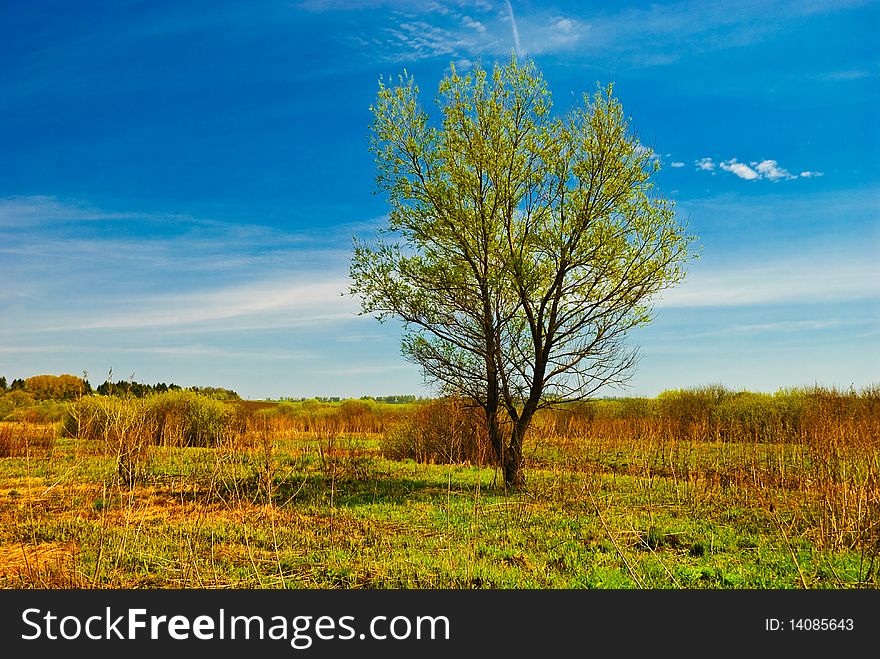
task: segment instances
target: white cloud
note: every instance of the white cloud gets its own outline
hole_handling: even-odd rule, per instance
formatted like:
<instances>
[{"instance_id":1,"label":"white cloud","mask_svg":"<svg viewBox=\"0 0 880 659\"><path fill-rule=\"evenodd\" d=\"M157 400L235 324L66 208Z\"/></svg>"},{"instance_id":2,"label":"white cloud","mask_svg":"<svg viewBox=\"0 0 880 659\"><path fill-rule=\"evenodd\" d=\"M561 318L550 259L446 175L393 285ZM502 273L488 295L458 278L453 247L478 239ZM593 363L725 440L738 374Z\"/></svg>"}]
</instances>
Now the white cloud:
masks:
<instances>
[{"instance_id":1,"label":"white cloud","mask_svg":"<svg viewBox=\"0 0 880 659\"><path fill-rule=\"evenodd\" d=\"M755 168L763 177L771 180L786 179L790 179L797 178L784 168L779 167L776 160L765 160L758 163L751 163Z\"/></svg>"},{"instance_id":2,"label":"white cloud","mask_svg":"<svg viewBox=\"0 0 880 659\"><path fill-rule=\"evenodd\" d=\"M845 328L859 328L870 327L878 323L873 319L849 317L845 319L836 318L795 320L789 319L757 323L739 322L726 325L718 325L704 331L698 331L683 333L677 333L674 340L678 341L687 342L697 339L724 337L746 337L764 334L792 334L810 332L820 332Z\"/></svg>"},{"instance_id":3,"label":"white cloud","mask_svg":"<svg viewBox=\"0 0 880 659\"><path fill-rule=\"evenodd\" d=\"M730 158L717 164L719 168L745 180L766 180L775 181L817 177L823 176L823 172L806 170L797 175L793 174L788 170L780 166L776 159L767 159L760 161L752 161L747 164L740 161L736 158ZM705 157L694 161L696 169L714 173L716 166L712 158ZM672 162L671 167L681 167L683 163Z\"/></svg>"},{"instance_id":4,"label":"white cloud","mask_svg":"<svg viewBox=\"0 0 880 659\"><path fill-rule=\"evenodd\" d=\"M464 26L477 31L482 34L486 32L486 27L479 21L475 20L468 16L462 16L462 23Z\"/></svg>"},{"instance_id":5,"label":"white cloud","mask_svg":"<svg viewBox=\"0 0 880 659\"><path fill-rule=\"evenodd\" d=\"M553 25L557 30L564 33L571 33L574 29L574 24L571 19L565 18L561 18Z\"/></svg>"},{"instance_id":6,"label":"white cloud","mask_svg":"<svg viewBox=\"0 0 880 659\"><path fill-rule=\"evenodd\" d=\"M291 350L268 350L264 351L246 350L234 350L227 348L197 344L195 345L160 346L145 345L141 346L113 346L112 351L119 354L132 353L147 355L178 357L189 357L196 356L212 358L263 359L268 360L297 360L318 359L322 356L316 352ZM0 353L18 355L46 353L53 354L62 354L71 349L70 343L62 345L18 346L0 346ZM76 345L76 350L81 353L102 354L108 351L108 345L90 344Z\"/></svg>"},{"instance_id":7,"label":"white cloud","mask_svg":"<svg viewBox=\"0 0 880 659\"><path fill-rule=\"evenodd\" d=\"M748 180L760 179L761 175L746 164L738 162L735 158L733 158L726 161L721 162L719 166L724 170L732 173L741 178Z\"/></svg>"},{"instance_id":8,"label":"white cloud","mask_svg":"<svg viewBox=\"0 0 880 659\"><path fill-rule=\"evenodd\" d=\"M685 166L685 163L680 161L674 161L670 163L670 166L674 168L681 168Z\"/></svg>"},{"instance_id":9,"label":"white cloud","mask_svg":"<svg viewBox=\"0 0 880 659\"><path fill-rule=\"evenodd\" d=\"M871 0L812 0L808 3L786 0L761 4L761 11L755 11L752 3L732 3L726 0L691 0L662 3L653 2L595 10L584 3L570 3L564 16L537 3L518 2L514 9L512 0L477 1L453 0L418 2L407 0L301 0L295 7L315 11L360 11L383 8L388 21L380 27L364 24L364 30L348 40L361 51L363 57L395 62L417 60L434 56L474 59L477 55L506 56L513 50L519 54L537 55L566 51L579 62L605 69L608 65L665 66L685 57L699 56L703 53L760 43L800 17L838 11L846 6L856 6ZM399 22L423 23L443 33L447 49L429 49L419 44L418 35L406 36L406 30L400 30Z\"/></svg>"},{"instance_id":10,"label":"white cloud","mask_svg":"<svg viewBox=\"0 0 880 659\"><path fill-rule=\"evenodd\" d=\"M581 43L583 35L589 30L589 26L567 17L552 17L536 21L530 25L526 35L528 51L538 54L549 52L569 51L576 45Z\"/></svg>"}]
</instances>

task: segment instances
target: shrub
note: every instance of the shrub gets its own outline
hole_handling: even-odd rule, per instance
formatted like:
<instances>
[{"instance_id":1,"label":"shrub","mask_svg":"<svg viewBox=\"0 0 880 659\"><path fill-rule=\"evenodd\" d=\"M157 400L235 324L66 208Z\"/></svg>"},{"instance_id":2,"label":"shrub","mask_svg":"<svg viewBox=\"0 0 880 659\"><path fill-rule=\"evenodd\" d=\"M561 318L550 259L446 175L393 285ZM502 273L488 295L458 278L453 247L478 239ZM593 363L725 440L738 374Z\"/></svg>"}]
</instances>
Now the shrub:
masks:
<instances>
[{"instance_id":1,"label":"shrub","mask_svg":"<svg viewBox=\"0 0 880 659\"><path fill-rule=\"evenodd\" d=\"M45 424L58 422L63 419L67 408L63 402L50 400L45 400L26 407L18 407L5 416L5 420L16 422L24 422L34 424Z\"/></svg>"},{"instance_id":2,"label":"shrub","mask_svg":"<svg viewBox=\"0 0 880 659\"><path fill-rule=\"evenodd\" d=\"M32 394L19 389L14 390L9 390L0 397L0 420L6 419L12 413L16 410L29 407L35 404L35 399Z\"/></svg>"},{"instance_id":3,"label":"shrub","mask_svg":"<svg viewBox=\"0 0 880 659\"><path fill-rule=\"evenodd\" d=\"M115 457L118 475L122 481L129 485L134 483L142 474L148 457L147 451L149 443L149 425L144 403L139 399L130 398L126 399L102 396L86 396L70 404L61 425L61 431L63 435L85 440L97 440L108 454Z\"/></svg>"},{"instance_id":4,"label":"shrub","mask_svg":"<svg viewBox=\"0 0 880 659\"><path fill-rule=\"evenodd\" d=\"M89 440L110 441L121 434L137 434L144 444L156 444L197 447L213 446L237 433L234 410L229 404L189 391L167 391L144 398L119 398L111 396L86 396L70 404L62 421L62 432L66 436Z\"/></svg>"},{"instance_id":5,"label":"shrub","mask_svg":"<svg viewBox=\"0 0 880 659\"><path fill-rule=\"evenodd\" d=\"M144 398L151 430L153 443L165 445L198 447L215 446L225 439L240 433L235 427L235 411L231 406L219 400L195 392L183 391L171 391Z\"/></svg>"},{"instance_id":6,"label":"shrub","mask_svg":"<svg viewBox=\"0 0 880 659\"><path fill-rule=\"evenodd\" d=\"M470 463L482 465L491 462L493 453L481 410L466 404L463 400L450 397L418 404L410 414L398 425L388 432L383 443L383 454L392 459L411 459L418 462L452 464Z\"/></svg>"},{"instance_id":7,"label":"shrub","mask_svg":"<svg viewBox=\"0 0 880 659\"><path fill-rule=\"evenodd\" d=\"M39 426L23 423L0 423L0 458L33 456L38 452L47 455L51 452L55 437L54 429L49 426Z\"/></svg>"}]
</instances>

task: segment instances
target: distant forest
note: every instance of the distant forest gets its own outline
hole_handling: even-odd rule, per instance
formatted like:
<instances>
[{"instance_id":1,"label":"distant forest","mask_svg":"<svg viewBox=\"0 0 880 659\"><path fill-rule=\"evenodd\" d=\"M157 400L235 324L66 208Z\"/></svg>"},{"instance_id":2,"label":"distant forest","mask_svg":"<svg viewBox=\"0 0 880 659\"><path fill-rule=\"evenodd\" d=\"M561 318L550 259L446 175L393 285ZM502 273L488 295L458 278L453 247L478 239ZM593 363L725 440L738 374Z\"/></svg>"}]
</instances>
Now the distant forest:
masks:
<instances>
[{"instance_id":1,"label":"distant forest","mask_svg":"<svg viewBox=\"0 0 880 659\"><path fill-rule=\"evenodd\" d=\"M186 390L196 392L218 400L241 400L241 396L233 390L221 387L201 386L182 387L173 383L160 382L152 385L135 381L133 379L112 381L108 378L99 387L93 388L86 376L80 377L68 374L60 375L38 375L24 379L18 378L9 383L5 376L0 376L0 397L6 393L19 392L26 394L35 401L56 401L73 400L85 395L128 396L139 398L174 390ZM360 399L392 404L414 403L422 398L412 395L388 395L386 396L361 396ZM312 397L282 397L280 401L301 402L307 400L316 400L323 403L337 403L347 398L337 396L316 396Z\"/></svg>"},{"instance_id":2,"label":"distant forest","mask_svg":"<svg viewBox=\"0 0 880 659\"><path fill-rule=\"evenodd\" d=\"M167 384L163 382L152 385L131 380L119 380L115 382L108 379L94 390L88 379L67 374L60 375L39 375L21 379L14 379L9 385L6 376L0 376L0 395L17 391L29 394L36 400L72 400L89 394L128 396L141 398L153 394L174 390L181 390L185 388L173 383ZM218 387L186 387L185 389L221 400L240 400L239 394L232 390Z\"/></svg>"}]
</instances>

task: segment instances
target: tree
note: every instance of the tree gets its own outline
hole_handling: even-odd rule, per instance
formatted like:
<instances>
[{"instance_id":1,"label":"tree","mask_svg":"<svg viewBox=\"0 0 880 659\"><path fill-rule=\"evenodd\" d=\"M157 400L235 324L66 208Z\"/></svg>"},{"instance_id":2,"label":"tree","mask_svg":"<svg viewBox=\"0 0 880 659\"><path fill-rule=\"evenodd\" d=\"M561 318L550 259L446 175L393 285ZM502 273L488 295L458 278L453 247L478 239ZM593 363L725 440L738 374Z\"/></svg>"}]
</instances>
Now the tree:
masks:
<instances>
[{"instance_id":1,"label":"tree","mask_svg":"<svg viewBox=\"0 0 880 659\"><path fill-rule=\"evenodd\" d=\"M33 394L37 400L71 400L83 395L86 383L82 378L69 374L60 375L37 375L25 379L25 390Z\"/></svg>"},{"instance_id":2,"label":"tree","mask_svg":"<svg viewBox=\"0 0 880 659\"><path fill-rule=\"evenodd\" d=\"M372 241L356 240L350 264L351 292L361 297L362 312L404 321L403 353L446 393L464 396L484 410L488 435L507 487L522 485L523 442L536 410L560 401L587 398L603 386L623 384L631 375L638 355L623 342L628 331L651 320L655 295L682 280L692 239L675 217L673 204L654 192L653 180L660 162L633 134L611 87L600 89L565 117L551 116L551 95L534 63L512 59L488 72L478 65L462 76L454 67L441 82L436 100L440 115L437 127L419 103L419 89L405 72L393 88L381 82L373 111L371 148L377 163L377 187L388 196L388 223Z\"/></svg>"}]
</instances>

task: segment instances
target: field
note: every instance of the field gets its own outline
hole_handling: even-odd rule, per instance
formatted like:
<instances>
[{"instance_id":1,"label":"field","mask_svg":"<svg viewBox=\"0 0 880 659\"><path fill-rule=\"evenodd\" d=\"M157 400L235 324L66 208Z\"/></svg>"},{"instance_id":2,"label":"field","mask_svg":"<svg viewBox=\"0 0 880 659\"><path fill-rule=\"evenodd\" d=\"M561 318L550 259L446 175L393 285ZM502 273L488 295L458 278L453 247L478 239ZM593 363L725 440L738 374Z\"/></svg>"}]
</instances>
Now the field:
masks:
<instances>
[{"instance_id":1,"label":"field","mask_svg":"<svg viewBox=\"0 0 880 659\"><path fill-rule=\"evenodd\" d=\"M663 394L656 399L602 400L545 411L537 418L527 443L527 485L516 493L503 491L472 412L456 400L387 405L370 401L321 402L222 402L181 391L141 399L89 396L53 407L60 420L23 415L0 423L0 586L7 588L702 588L878 588L880 576L880 392L811 390L758 394L708 388Z\"/></svg>"}]
</instances>

